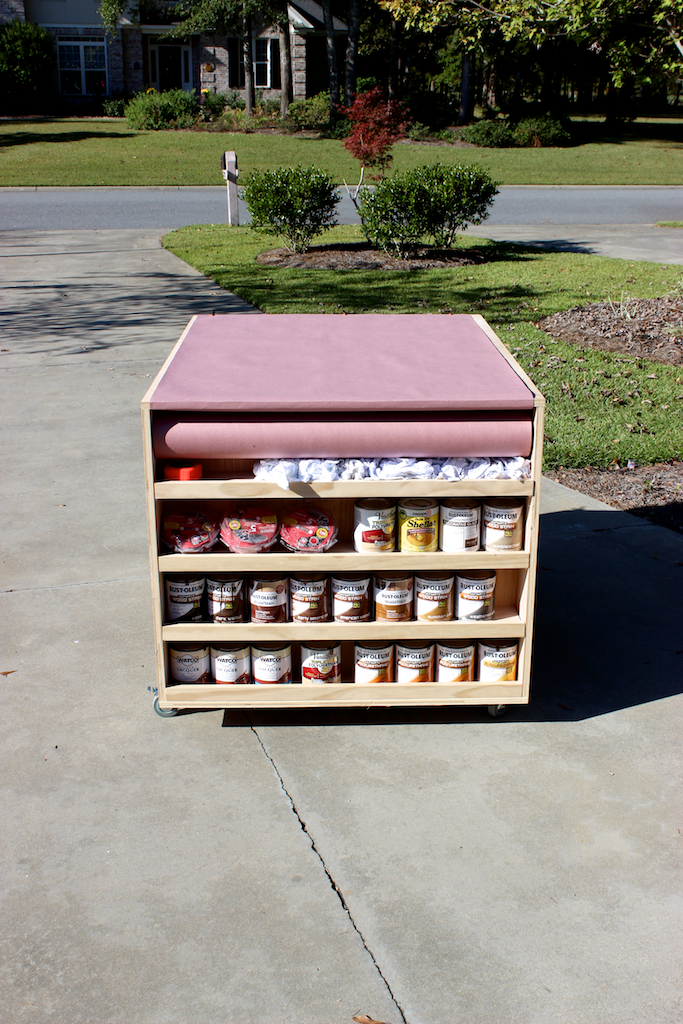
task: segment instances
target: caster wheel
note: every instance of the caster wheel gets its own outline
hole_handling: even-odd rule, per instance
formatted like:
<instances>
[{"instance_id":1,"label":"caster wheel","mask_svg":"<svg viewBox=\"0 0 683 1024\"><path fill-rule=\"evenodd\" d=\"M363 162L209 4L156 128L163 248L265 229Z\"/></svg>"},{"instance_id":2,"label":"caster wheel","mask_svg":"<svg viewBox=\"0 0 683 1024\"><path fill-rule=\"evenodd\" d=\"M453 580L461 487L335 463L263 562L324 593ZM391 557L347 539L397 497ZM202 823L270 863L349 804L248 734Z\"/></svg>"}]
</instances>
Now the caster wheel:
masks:
<instances>
[{"instance_id":1,"label":"caster wheel","mask_svg":"<svg viewBox=\"0 0 683 1024\"><path fill-rule=\"evenodd\" d=\"M491 717L495 719L503 717L509 709L507 705L500 704L498 705L494 705L488 706L488 713Z\"/></svg>"},{"instance_id":2,"label":"caster wheel","mask_svg":"<svg viewBox=\"0 0 683 1024\"><path fill-rule=\"evenodd\" d=\"M177 709L173 708L163 709L159 706L159 700L158 696L154 696L153 709L156 714L163 718L172 717L176 716L178 713Z\"/></svg>"}]
</instances>

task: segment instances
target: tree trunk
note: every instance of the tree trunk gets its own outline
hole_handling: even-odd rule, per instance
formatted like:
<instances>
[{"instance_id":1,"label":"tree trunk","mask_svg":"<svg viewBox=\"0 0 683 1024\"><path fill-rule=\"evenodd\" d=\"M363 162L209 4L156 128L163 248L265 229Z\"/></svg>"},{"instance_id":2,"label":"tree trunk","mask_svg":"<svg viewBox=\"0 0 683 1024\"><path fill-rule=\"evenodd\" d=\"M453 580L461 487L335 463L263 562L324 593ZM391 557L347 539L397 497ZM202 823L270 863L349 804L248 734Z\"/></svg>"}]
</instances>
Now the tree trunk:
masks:
<instances>
[{"instance_id":1,"label":"tree trunk","mask_svg":"<svg viewBox=\"0 0 683 1024\"><path fill-rule=\"evenodd\" d=\"M397 100L399 97L399 87L400 71L399 62L400 58L399 45L399 27L396 20L392 18L390 32L390 68L388 88L388 96L390 100Z\"/></svg>"},{"instance_id":2,"label":"tree trunk","mask_svg":"<svg viewBox=\"0 0 683 1024\"><path fill-rule=\"evenodd\" d=\"M252 20L250 15L246 15L243 20L243 29L242 50L245 80L245 115L247 119L251 117L255 101L252 50Z\"/></svg>"},{"instance_id":3,"label":"tree trunk","mask_svg":"<svg viewBox=\"0 0 683 1024\"><path fill-rule=\"evenodd\" d=\"M281 84L281 96L280 113L282 118L286 117L292 95L292 76L290 31L287 13L287 0L283 4L285 21L278 24Z\"/></svg>"},{"instance_id":4,"label":"tree trunk","mask_svg":"<svg viewBox=\"0 0 683 1024\"><path fill-rule=\"evenodd\" d=\"M474 59L472 54L468 52L464 52L462 58L461 87L461 93L458 120L459 125L466 124L472 119L474 107Z\"/></svg>"},{"instance_id":5,"label":"tree trunk","mask_svg":"<svg viewBox=\"0 0 683 1024\"><path fill-rule=\"evenodd\" d=\"M346 107L351 105L356 91L356 64L361 21L361 0L349 0L349 16L348 33L345 63L344 99Z\"/></svg>"},{"instance_id":6,"label":"tree trunk","mask_svg":"<svg viewBox=\"0 0 683 1024\"><path fill-rule=\"evenodd\" d=\"M335 122L340 101L339 82L336 54L336 44L331 5L331 0L322 0L326 38L326 44L330 90L330 121Z\"/></svg>"}]
</instances>

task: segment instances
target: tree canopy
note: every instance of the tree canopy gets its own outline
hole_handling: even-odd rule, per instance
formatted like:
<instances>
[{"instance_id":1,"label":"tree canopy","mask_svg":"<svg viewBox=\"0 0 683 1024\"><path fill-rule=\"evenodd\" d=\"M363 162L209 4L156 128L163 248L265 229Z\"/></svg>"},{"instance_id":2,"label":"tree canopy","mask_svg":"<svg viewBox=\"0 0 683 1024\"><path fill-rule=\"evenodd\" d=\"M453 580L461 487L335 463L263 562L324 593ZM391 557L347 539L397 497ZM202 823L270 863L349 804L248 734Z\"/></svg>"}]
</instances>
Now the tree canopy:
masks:
<instances>
[{"instance_id":1,"label":"tree canopy","mask_svg":"<svg viewBox=\"0 0 683 1024\"><path fill-rule=\"evenodd\" d=\"M593 53L606 52L611 76L616 85L621 85L627 76L637 74L643 81L680 74L683 69L683 13L679 0L379 0L381 6L407 27L430 33L440 26L452 26L459 36L465 49L476 49L493 33L506 42L524 41L528 45L540 47L549 41L563 39L586 46Z\"/></svg>"}]
</instances>

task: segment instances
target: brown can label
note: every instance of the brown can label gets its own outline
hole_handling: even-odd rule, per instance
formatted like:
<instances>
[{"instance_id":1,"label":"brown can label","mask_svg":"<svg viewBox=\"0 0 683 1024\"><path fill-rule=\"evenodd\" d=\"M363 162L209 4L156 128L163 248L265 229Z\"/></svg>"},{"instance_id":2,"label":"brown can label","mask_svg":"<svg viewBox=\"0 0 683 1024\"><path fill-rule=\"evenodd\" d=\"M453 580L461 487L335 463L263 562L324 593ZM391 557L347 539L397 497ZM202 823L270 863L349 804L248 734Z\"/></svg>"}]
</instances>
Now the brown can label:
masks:
<instances>
[{"instance_id":1,"label":"brown can label","mask_svg":"<svg viewBox=\"0 0 683 1024\"><path fill-rule=\"evenodd\" d=\"M223 579L206 578L209 617L212 621L221 623L240 622L244 621L244 580L240 577L230 577Z\"/></svg>"},{"instance_id":2,"label":"brown can label","mask_svg":"<svg viewBox=\"0 0 683 1024\"><path fill-rule=\"evenodd\" d=\"M434 644L420 645L408 645L396 644L396 679L398 683L425 683L434 681Z\"/></svg>"},{"instance_id":3,"label":"brown can label","mask_svg":"<svg viewBox=\"0 0 683 1024\"><path fill-rule=\"evenodd\" d=\"M454 615L454 577L447 575L439 578L415 577L415 604L416 616L417 620L437 622L452 620Z\"/></svg>"},{"instance_id":4,"label":"brown can label","mask_svg":"<svg viewBox=\"0 0 683 1024\"><path fill-rule=\"evenodd\" d=\"M290 589L291 617L293 622L317 622L328 621L330 617L329 582L326 577L308 580L295 578L290 578Z\"/></svg>"},{"instance_id":5,"label":"brown can label","mask_svg":"<svg viewBox=\"0 0 683 1024\"><path fill-rule=\"evenodd\" d=\"M331 581L333 608L333 616L336 621L351 622L369 621L371 613L371 597L370 593L371 579L370 576L359 579L341 578L333 577Z\"/></svg>"},{"instance_id":6,"label":"brown can label","mask_svg":"<svg viewBox=\"0 0 683 1024\"><path fill-rule=\"evenodd\" d=\"M413 599L414 589L412 576L376 576L374 586L375 616L377 620L392 621L410 621L413 617Z\"/></svg>"},{"instance_id":7,"label":"brown can label","mask_svg":"<svg viewBox=\"0 0 683 1024\"><path fill-rule=\"evenodd\" d=\"M393 669L394 655L394 644L386 645L378 643L365 645L356 644L354 648L354 682L359 685L364 685L384 683L392 683L394 679Z\"/></svg>"},{"instance_id":8,"label":"brown can label","mask_svg":"<svg viewBox=\"0 0 683 1024\"><path fill-rule=\"evenodd\" d=\"M288 578L274 580L254 579L249 581L249 593L251 617L252 622L275 623L282 623L287 621L288 607Z\"/></svg>"}]
</instances>

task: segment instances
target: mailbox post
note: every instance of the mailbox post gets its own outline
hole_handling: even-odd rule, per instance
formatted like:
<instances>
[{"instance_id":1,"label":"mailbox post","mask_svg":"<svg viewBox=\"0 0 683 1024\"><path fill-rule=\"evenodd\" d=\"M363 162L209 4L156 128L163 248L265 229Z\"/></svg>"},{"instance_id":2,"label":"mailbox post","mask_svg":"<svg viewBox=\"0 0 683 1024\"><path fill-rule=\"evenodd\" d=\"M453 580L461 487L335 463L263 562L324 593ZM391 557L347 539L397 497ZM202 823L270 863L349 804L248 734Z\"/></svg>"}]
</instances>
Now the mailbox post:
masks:
<instances>
[{"instance_id":1,"label":"mailbox post","mask_svg":"<svg viewBox=\"0 0 683 1024\"><path fill-rule=\"evenodd\" d=\"M227 151L222 154L221 165L223 177L226 182L227 190L228 224L234 226L239 225L239 214L237 184L238 173L236 153L233 151Z\"/></svg>"}]
</instances>

